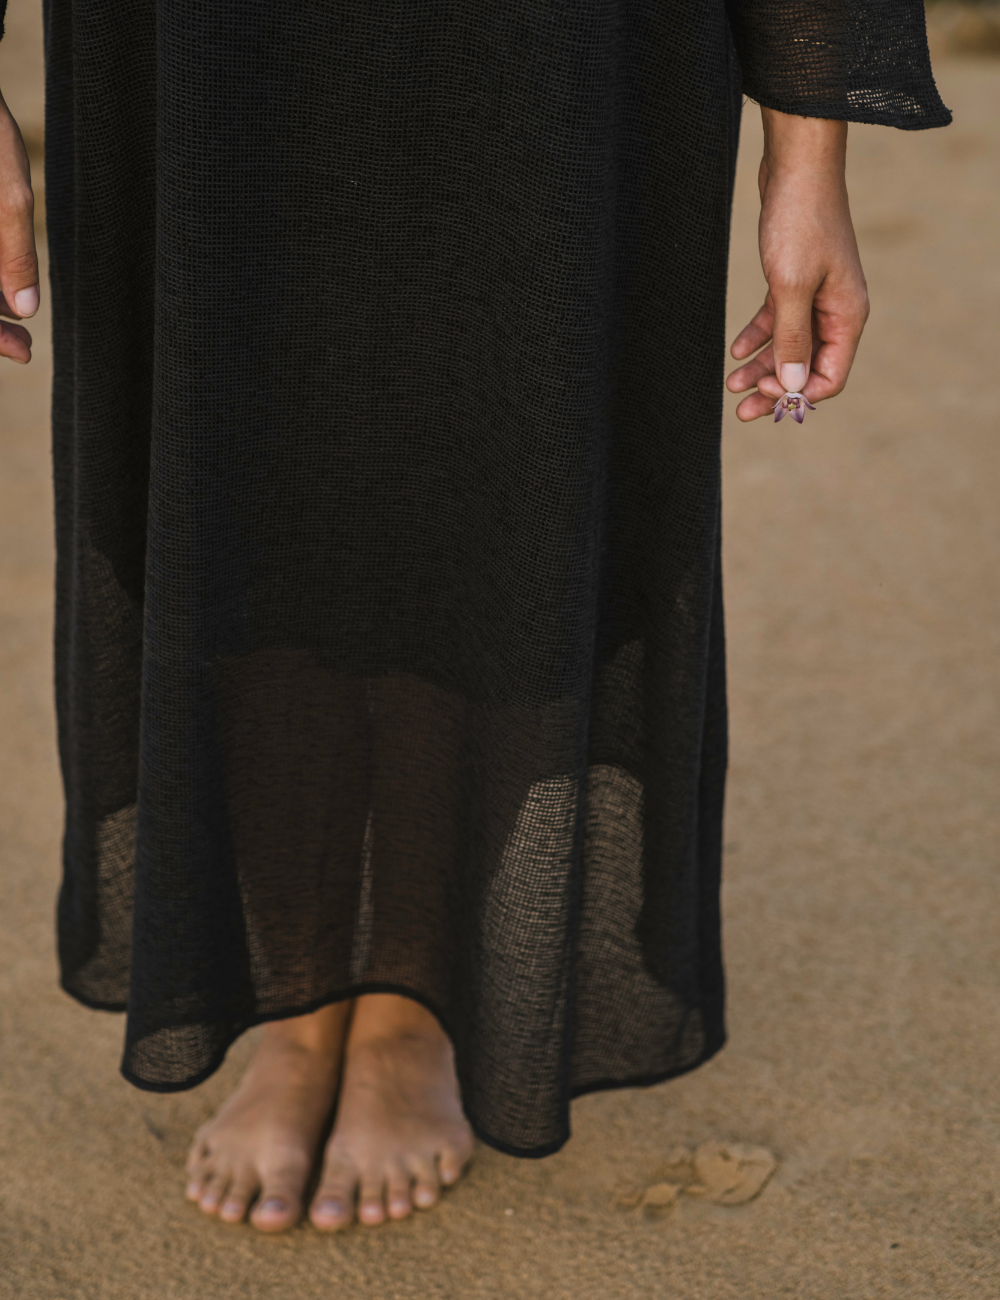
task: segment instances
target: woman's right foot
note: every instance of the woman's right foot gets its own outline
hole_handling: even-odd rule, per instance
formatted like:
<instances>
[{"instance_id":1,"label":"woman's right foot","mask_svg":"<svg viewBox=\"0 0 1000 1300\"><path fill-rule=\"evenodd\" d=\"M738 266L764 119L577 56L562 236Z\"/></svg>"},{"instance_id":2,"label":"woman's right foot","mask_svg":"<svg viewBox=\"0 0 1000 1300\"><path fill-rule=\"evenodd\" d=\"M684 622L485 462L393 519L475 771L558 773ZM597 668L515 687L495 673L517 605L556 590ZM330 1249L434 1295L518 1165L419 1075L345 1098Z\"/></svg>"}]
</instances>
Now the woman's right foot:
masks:
<instances>
[{"instance_id":1,"label":"woman's right foot","mask_svg":"<svg viewBox=\"0 0 1000 1300\"><path fill-rule=\"evenodd\" d=\"M347 1002L326 1006L313 1014L266 1023L260 1045L238 1088L208 1123L198 1130L187 1161L187 1197L207 1213L232 1223L243 1221L250 1206L250 1222L261 1231L279 1231L294 1225L302 1216L304 1191L314 1164L322 1133L334 1106L340 1074L342 1050L352 1004Z\"/></svg>"}]
</instances>

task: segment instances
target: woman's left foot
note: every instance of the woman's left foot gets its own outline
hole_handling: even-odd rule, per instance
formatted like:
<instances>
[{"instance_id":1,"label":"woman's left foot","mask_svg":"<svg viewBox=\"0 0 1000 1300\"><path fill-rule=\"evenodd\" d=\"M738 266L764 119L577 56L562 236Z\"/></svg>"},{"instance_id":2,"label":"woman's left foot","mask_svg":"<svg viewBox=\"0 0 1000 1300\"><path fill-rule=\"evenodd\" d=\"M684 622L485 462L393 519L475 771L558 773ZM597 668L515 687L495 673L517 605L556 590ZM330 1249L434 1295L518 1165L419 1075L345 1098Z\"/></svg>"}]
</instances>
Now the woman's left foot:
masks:
<instances>
[{"instance_id":1,"label":"woman's left foot","mask_svg":"<svg viewBox=\"0 0 1000 1300\"><path fill-rule=\"evenodd\" d=\"M318 1228L330 1230L345 1227L356 1217L367 1226L405 1217L415 1208L428 1208L438 1199L441 1186L456 1182L472 1154L472 1134L463 1114L450 1041L435 1018L424 1008L409 998L387 994L370 994L357 998L345 1048L343 1075L334 1128L326 1147L322 1177L310 1209L310 1221Z\"/></svg>"}]
</instances>

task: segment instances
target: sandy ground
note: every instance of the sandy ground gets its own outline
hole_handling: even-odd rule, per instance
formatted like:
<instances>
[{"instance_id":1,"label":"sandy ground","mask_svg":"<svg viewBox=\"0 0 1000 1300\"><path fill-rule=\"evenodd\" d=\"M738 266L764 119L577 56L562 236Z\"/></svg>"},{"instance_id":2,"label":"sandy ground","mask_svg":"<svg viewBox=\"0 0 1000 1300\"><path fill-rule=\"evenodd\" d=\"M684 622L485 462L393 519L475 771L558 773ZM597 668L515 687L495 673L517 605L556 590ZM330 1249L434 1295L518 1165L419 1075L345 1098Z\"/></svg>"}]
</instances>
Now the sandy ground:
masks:
<instances>
[{"instance_id":1,"label":"sandy ground","mask_svg":"<svg viewBox=\"0 0 1000 1300\"><path fill-rule=\"evenodd\" d=\"M276 1239L206 1220L180 1198L187 1137L232 1084L249 1045L242 1042L217 1077L190 1093L161 1097L134 1091L117 1073L123 1021L79 1007L57 989L52 937L61 812L50 687L51 541L47 408L50 360L46 309L36 321L33 365L0 369L0 678L0 989L0 1296L29 1300L162 1300L453 1297L664 1300L865 1300L869 1297L995 1297L1000 1291L1000 1073L997 830L1000 450L992 369L1000 308L1000 61L945 59L938 78L956 125L924 134L852 127L851 189L874 306L850 390L803 426L726 422L726 541L734 752L728 813L725 918L731 1042L701 1071L661 1087L587 1097L574 1107L574 1138L558 1156L522 1163L480 1148L470 1175L437 1209L391 1227L326 1237L306 1227ZM620 1203L666 1176L671 1149L712 1140L767 1146L780 1163L759 1197L737 1208L685 1197L659 1214ZM11 0L10 34L0 46L0 80L31 141L40 141L39 58L34 0ZM734 332L760 301L753 180L760 132L750 107L738 190L731 299Z\"/></svg>"}]
</instances>

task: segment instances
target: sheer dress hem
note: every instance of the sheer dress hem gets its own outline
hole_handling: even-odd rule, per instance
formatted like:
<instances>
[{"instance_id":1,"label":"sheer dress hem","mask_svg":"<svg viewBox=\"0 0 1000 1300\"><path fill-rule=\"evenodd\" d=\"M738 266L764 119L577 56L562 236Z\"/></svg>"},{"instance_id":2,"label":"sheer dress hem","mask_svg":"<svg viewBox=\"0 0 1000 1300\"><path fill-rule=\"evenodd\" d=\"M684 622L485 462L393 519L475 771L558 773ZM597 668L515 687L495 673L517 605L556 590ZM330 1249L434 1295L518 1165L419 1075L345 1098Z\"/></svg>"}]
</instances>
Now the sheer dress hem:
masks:
<instances>
[{"instance_id":1,"label":"sheer dress hem","mask_svg":"<svg viewBox=\"0 0 1000 1300\"><path fill-rule=\"evenodd\" d=\"M369 994L390 993L407 997L426 1008L453 1039L452 1033L437 1007L414 988L386 982L372 982L354 987L337 996L323 998L306 1005L254 1016L243 1020L205 1068L186 1080L179 1082L158 1082L140 1077L123 1064L119 1072L127 1082L144 1092L167 1094L188 1091L205 1082L219 1070L232 1046L247 1031L259 1025L313 1013L322 1008ZM719 1026L714 1032L706 1031L704 1046L697 1058L669 1070L626 1077L607 1077L577 1084L567 1090L566 1107L576 1098L598 1092L652 1087L694 1071L718 1054L727 1042L727 1032ZM515 1158L541 1159L558 1152L572 1136L568 1116L561 1135L549 1143L528 1147L515 1146L490 1133L473 1115L466 1112L466 1118L476 1137L494 1150ZM109 1003L91 999L61 979L60 988L87 1009L123 1014L127 1011L127 1004L122 1002Z\"/></svg>"}]
</instances>

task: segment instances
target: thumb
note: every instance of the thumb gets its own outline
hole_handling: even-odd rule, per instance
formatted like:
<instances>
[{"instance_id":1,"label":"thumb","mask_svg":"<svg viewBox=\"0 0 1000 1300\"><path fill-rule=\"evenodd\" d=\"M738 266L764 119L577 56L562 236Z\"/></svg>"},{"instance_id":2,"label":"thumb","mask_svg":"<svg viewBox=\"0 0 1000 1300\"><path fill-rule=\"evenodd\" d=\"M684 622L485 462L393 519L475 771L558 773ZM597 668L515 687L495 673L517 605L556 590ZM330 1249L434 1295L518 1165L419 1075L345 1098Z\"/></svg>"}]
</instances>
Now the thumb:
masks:
<instances>
[{"instance_id":1,"label":"thumb","mask_svg":"<svg viewBox=\"0 0 1000 1300\"><path fill-rule=\"evenodd\" d=\"M787 392L801 392L809 377L812 354L812 313L814 290L810 287L771 287L774 306L773 348L776 377Z\"/></svg>"}]
</instances>

